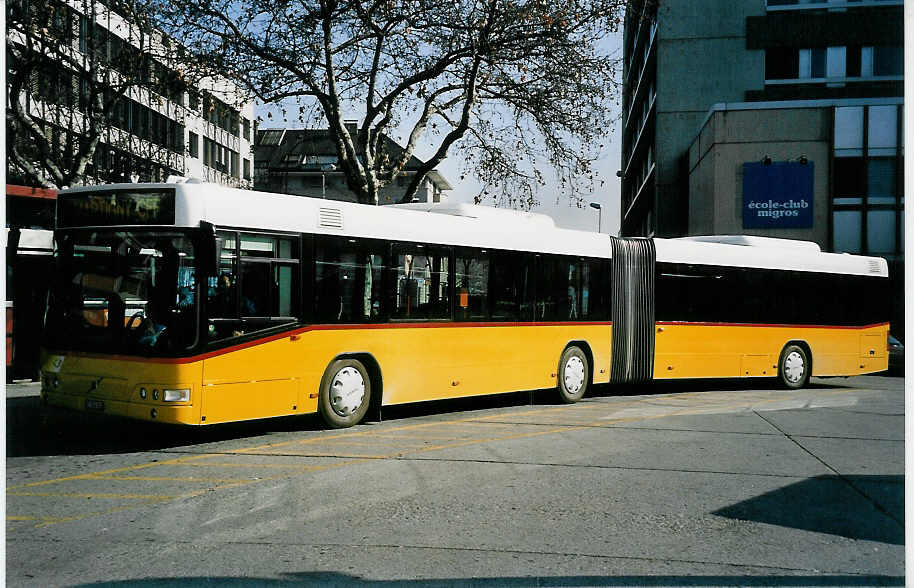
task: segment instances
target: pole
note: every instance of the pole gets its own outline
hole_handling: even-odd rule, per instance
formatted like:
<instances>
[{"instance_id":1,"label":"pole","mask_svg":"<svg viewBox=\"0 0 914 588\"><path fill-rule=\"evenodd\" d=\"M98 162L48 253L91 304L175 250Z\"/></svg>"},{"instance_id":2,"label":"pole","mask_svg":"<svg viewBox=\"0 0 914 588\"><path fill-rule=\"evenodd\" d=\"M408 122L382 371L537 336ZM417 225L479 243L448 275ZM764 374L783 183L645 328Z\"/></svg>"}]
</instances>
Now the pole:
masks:
<instances>
[{"instance_id":1,"label":"pole","mask_svg":"<svg viewBox=\"0 0 914 588\"><path fill-rule=\"evenodd\" d=\"M600 203L592 202L588 205L592 208L598 210L598 233L602 232L601 228L602 212L602 207Z\"/></svg>"}]
</instances>

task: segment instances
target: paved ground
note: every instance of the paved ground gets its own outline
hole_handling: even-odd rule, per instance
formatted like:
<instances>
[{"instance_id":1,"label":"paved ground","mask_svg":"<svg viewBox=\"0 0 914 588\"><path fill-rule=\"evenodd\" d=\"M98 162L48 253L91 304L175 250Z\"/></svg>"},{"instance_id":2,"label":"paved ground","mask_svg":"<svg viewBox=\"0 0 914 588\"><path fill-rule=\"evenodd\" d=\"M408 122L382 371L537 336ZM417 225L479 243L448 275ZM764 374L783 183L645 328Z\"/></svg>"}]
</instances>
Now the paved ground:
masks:
<instances>
[{"instance_id":1,"label":"paved ground","mask_svg":"<svg viewBox=\"0 0 914 588\"><path fill-rule=\"evenodd\" d=\"M7 389L7 515L6 582L11 586L118 584L163 586L173 584L242 585L512 586L689 585L853 586L904 585L904 394L902 378L864 377L815 381L801 391L757 389L758 383L721 381L658 385L625 390L600 388L575 406L554 406L539 392L531 405L526 394L385 410L384 419L344 431L325 431L316 418L288 419L191 431L117 421L58 422L39 428L34 385Z\"/></svg>"}]
</instances>

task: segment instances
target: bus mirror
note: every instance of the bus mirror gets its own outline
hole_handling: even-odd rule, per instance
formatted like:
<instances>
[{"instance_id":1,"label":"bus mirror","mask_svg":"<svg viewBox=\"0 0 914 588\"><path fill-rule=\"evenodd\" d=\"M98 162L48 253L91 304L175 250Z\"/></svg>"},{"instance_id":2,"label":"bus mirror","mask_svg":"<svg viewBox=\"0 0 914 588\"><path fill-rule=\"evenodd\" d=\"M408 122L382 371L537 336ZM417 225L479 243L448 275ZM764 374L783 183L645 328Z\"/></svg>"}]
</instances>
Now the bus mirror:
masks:
<instances>
[{"instance_id":1,"label":"bus mirror","mask_svg":"<svg viewBox=\"0 0 914 588\"><path fill-rule=\"evenodd\" d=\"M206 275L217 276L222 249L222 237L218 236L213 225L205 222L201 222L201 233L199 257L201 268Z\"/></svg>"}]
</instances>

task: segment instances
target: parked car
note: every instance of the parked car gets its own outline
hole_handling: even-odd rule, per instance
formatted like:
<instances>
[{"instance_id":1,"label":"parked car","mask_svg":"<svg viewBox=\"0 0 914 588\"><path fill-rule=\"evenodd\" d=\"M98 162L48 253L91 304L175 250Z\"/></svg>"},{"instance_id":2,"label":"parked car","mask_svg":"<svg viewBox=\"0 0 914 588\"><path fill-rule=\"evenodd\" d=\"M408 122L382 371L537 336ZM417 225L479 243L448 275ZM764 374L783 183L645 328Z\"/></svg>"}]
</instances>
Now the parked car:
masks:
<instances>
[{"instance_id":1,"label":"parked car","mask_svg":"<svg viewBox=\"0 0 914 588\"><path fill-rule=\"evenodd\" d=\"M887 343L889 355L889 373L894 374L903 375L904 371L904 345L896 338L893 335L889 334Z\"/></svg>"}]
</instances>

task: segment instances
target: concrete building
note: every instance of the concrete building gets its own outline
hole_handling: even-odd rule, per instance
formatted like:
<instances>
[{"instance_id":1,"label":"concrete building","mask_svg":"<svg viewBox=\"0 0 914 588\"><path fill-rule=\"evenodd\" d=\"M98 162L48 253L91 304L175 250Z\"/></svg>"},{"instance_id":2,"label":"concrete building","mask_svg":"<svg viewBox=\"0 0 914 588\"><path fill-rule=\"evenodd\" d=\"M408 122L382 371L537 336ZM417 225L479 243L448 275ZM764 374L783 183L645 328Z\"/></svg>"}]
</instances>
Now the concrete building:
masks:
<instances>
[{"instance_id":1,"label":"concrete building","mask_svg":"<svg viewBox=\"0 0 914 588\"><path fill-rule=\"evenodd\" d=\"M895 98L900 106L903 95L902 0L702 0L646 0L632 3L626 17L624 36L622 234L670 237L691 234L703 221L692 222L688 150L715 107L715 112L752 109L752 103L763 113L738 140L764 142L776 135L783 144L816 134L810 129L797 129L797 138L764 130L766 126L791 128L789 109L798 107L795 101L817 101L809 106L833 110L838 104L884 106L883 98ZM830 251L833 245L824 237L819 244ZM790 150L784 157L799 157L803 153ZM788 120L776 122L769 117L784 115ZM831 214L821 218L832 224ZM819 234L830 235L828 226Z\"/></svg>"},{"instance_id":2,"label":"concrete building","mask_svg":"<svg viewBox=\"0 0 914 588\"><path fill-rule=\"evenodd\" d=\"M298 129L258 129L254 150L255 158L254 184L257 190L352 202L356 202L356 196L347 186L343 173L337 169L338 158L328 130ZM379 204L395 204L401 201L409 182L423 162L412 156L400 176L380 191ZM436 169L427 174L412 202L441 202L447 200L447 192L453 188ZM402 147L385 135L385 148L391 153L402 152ZM355 130L350 123L351 132Z\"/></svg>"},{"instance_id":3,"label":"concrete building","mask_svg":"<svg viewBox=\"0 0 914 588\"><path fill-rule=\"evenodd\" d=\"M895 296L893 331L903 335L904 231L902 122L903 108L903 0L704 0L651 0L633 3L626 17L624 40L622 235L670 237L711 234L745 234L815 241L822 250L882 256L889 261Z\"/></svg>"}]
</instances>

